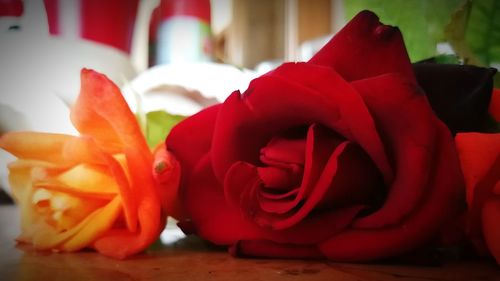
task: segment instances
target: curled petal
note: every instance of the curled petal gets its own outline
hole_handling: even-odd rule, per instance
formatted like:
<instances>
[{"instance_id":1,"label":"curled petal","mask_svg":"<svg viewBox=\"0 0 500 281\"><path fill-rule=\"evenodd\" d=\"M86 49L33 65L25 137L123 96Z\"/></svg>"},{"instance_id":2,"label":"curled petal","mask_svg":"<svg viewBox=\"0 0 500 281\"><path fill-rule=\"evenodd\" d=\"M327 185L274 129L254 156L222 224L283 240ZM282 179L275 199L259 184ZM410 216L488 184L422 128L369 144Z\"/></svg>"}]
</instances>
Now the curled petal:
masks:
<instances>
[{"instance_id":1,"label":"curled petal","mask_svg":"<svg viewBox=\"0 0 500 281\"><path fill-rule=\"evenodd\" d=\"M448 129L442 124L438 124L438 131L436 147L436 160L430 167L435 173L429 182L429 188L432 192L427 192L425 201L410 214L396 225L373 229L354 229L341 232L322 243L319 247L326 257L339 261L364 261L389 257L404 253L428 243L442 226L443 221L455 216L460 207L460 199L463 195L463 183L460 168L452 163L459 163L456 154Z\"/></svg>"},{"instance_id":2,"label":"curled petal","mask_svg":"<svg viewBox=\"0 0 500 281\"><path fill-rule=\"evenodd\" d=\"M380 75L387 73L398 73L411 81L415 81L413 72L400 30L398 28L382 24L374 13L369 11L362 11L357 15L324 46L308 63L328 66L333 68L343 77L348 81L352 81Z\"/></svg>"},{"instance_id":3,"label":"curled petal","mask_svg":"<svg viewBox=\"0 0 500 281\"><path fill-rule=\"evenodd\" d=\"M242 161L256 165L259 161L260 148L264 147L274 136L282 134L287 129L315 123L322 124L346 138L360 144L367 152L381 171L386 182L391 182L393 172L386 156L385 150L372 118L362 99L348 83L330 68L298 63L300 64L285 64L276 70L253 81L246 92L242 95L234 93L221 105L217 119L225 121L216 123L211 150L214 172L221 183L224 179L224 175L234 162ZM331 83L315 83L322 77ZM300 81L304 84L293 82Z\"/></svg>"},{"instance_id":4,"label":"curled petal","mask_svg":"<svg viewBox=\"0 0 500 281\"><path fill-rule=\"evenodd\" d=\"M426 191L432 189L433 184L430 180L430 163L435 159L437 136L436 127L441 126L428 104L425 96L416 85L398 75L385 75L358 81L352 83L368 105L380 133L385 136L385 147L390 148L386 151L397 171L393 182L389 184L387 198L381 209L374 213L357 221L355 226L366 228L384 227L388 225L397 224L406 216L418 208ZM451 134L448 138L451 143Z\"/></svg>"},{"instance_id":5,"label":"curled petal","mask_svg":"<svg viewBox=\"0 0 500 281\"><path fill-rule=\"evenodd\" d=\"M191 116L175 126L167 137L166 142L166 147L174 154L179 161L182 167L182 184L184 184L191 174L193 168L198 162L207 152L210 148L212 143L212 137L216 119L220 108L220 104L205 109ZM196 132L196 137L193 136L193 132Z\"/></svg>"},{"instance_id":6,"label":"curled petal","mask_svg":"<svg viewBox=\"0 0 500 281\"><path fill-rule=\"evenodd\" d=\"M43 161L51 163L58 166L67 167L74 165L80 162L79 158L69 157L64 153L67 143L76 138L68 135L47 133L27 132L10 132L3 135L0 139L0 147L18 158Z\"/></svg>"}]
</instances>

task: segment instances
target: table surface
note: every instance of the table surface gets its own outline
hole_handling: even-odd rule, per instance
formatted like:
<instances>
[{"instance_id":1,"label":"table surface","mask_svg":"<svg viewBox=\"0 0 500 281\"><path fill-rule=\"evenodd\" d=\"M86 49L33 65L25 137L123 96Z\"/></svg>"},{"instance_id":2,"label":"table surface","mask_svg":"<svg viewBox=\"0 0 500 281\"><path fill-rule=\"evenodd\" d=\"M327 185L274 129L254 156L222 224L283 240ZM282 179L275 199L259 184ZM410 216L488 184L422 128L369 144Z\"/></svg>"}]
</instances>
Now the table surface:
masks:
<instances>
[{"instance_id":1,"label":"table surface","mask_svg":"<svg viewBox=\"0 0 500 281\"><path fill-rule=\"evenodd\" d=\"M188 237L166 245L161 245L144 253L122 261L110 259L93 252L67 253L50 253L33 251L24 246L16 246L14 239L18 232L18 210L12 205L0 205L0 280L49 280L53 281L64 280L78 281L83 280L224 280L342 280L350 281L375 280L421 281L425 280L474 281L500 280L500 267L492 262L450 262L438 267L426 267L422 266L349 264L324 261L253 259L241 259L230 256L226 251L209 246L204 242L194 237Z\"/></svg>"}]
</instances>

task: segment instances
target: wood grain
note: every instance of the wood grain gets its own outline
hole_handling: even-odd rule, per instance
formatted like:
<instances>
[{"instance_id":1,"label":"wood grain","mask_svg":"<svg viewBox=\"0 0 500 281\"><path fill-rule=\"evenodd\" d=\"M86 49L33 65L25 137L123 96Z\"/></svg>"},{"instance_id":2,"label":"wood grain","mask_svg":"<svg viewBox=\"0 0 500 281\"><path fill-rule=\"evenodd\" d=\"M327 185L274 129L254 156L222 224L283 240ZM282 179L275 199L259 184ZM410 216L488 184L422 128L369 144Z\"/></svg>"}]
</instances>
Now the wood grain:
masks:
<instances>
[{"instance_id":1,"label":"wood grain","mask_svg":"<svg viewBox=\"0 0 500 281\"><path fill-rule=\"evenodd\" d=\"M334 280L357 281L361 280L436 281L500 281L500 268L492 262L475 262L449 263L439 267L422 267L412 266L347 264L316 260L311 261L299 260L242 259L232 257L224 250L210 245L194 237L188 237L168 245L155 245L145 253L122 261L110 259L93 252L85 252L66 254L34 251L26 246L16 246L13 239L18 227L17 218L17 210L12 206L0 206L0 276L0 280L49 280L53 281L106 280L270 280Z\"/></svg>"}]
</instances>

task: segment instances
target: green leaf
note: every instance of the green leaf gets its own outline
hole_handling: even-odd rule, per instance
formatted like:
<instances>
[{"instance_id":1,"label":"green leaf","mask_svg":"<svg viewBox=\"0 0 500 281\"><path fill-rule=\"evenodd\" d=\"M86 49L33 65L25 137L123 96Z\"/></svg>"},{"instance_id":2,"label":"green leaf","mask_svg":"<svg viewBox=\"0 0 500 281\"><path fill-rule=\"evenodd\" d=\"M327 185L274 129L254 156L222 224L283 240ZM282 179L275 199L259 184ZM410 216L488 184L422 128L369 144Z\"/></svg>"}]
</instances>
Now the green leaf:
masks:
<instances>
[{"instance_id":1,"label":"green leaf","mask_svg":"<svg viewBox=\"0 0 500 281\"><path fill-rule=\"evenodd\" d=\"M494 88L500 89L500 73L498 72L497 72L494 77L493 80L494 78Z\"/></svg>"},{"instance_id":2,"label":"green leaf","mask_svg":"<svg viewBox=\"0 0 500 281\"><path fill-rule=\"evenodd\" d=\"M468 26L467 27L465 39L470 48L480 61L486 65L489 65L494 62L500 62L500 1L496 0L474 0L472 3L472 7Z\"/></svg>"},{"instance_id":3,"label":"green leaf","mask_svg":"<svg viewBox=\"0 0 500 281\"><path fill-rule=\"evenodd\" d=\"M382 23L398 26L402 32L411 61L415 62L426 58L435 56L437 53L437 43L444 41L444 28L448 22L452 13L463 0L393 0L389 1L385 0L349 0L344 2L346 13L346 18L351 18L360 11L366 9L373 11L378 15Z\"/></svg>"},{"instance_id":4,"label":"green leaf","mask_svg":"<svg viewBox=\"0 0 500 281\"><path fill-rule=\"evenodd\" d=\"M444 55L438 55L435 57L434 58L436 62L436 63L443 64L461 64L461 62L459 58L455 55L446 55L442 54Z\"/></svg>"},{"instance_id":5,"label":"green leaf","mask_svg":"<svg viewBox=\"0 0 500 281\"><path fill-rule=\"evenodd\" d=\"M496 0L465 0L454 13L450 21L445 30L445 37L449 40L455 51L460 57L464 58L465 63L487 66L500 62L500 1Z\"/></svg>"},{"instance_id":6,"label":"green leaf","mask_svg":"<svg viewBox=\"0 0 500 281\"><path fill-rule=\"evenodd\" d=\"M166 137L170 131L174 126L185 118L185 116L177 115L170 114L164 111L154 111L146 113L146 131L145 136L148 144L151 149L155 148L159 144L164 141Z\"/></svg>"}]
</instances>

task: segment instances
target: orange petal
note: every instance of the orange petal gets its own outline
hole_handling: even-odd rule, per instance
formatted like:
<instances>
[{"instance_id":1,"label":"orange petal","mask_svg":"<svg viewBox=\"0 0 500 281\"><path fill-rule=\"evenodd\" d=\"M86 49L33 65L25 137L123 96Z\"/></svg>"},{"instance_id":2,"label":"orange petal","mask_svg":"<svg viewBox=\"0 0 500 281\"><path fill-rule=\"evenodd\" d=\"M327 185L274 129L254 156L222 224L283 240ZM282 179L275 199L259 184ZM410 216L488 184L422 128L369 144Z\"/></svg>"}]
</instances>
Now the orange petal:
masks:
<instances>
[{"instance_id":1,"label":"orange petal","mask_svg":"<svg viewBox=\"0 0 500 281\"><path fill-rule=\"evenodd\" d=\"M114 152L123 151L124 146L131 146L138 144L138 148L144 151L148 151L146 142L143 136L136 118L130 110L118 87L104 75L88 69L83 69L81 73L81 89L80 94L76 102L71 111L71 118L75 126L82 134L91 136L95 138L101 147L109 148ZM133 140L133 143L128 143L127 140Z\"/></svg>"},{"instance_id":2,"label":"orange petal","mask_svg":"<svg viewBox=\"0 0 500 281\"><path fill-rule=\"evenodd\" d=\"M89 137L81 137L73 140L67 144L64 153L69 156L72 155L76 158L80 158L82 162L105 166L113 177L119 191L122 201L126 219L127 225L130 231L135 231L137 226L137 203L140 199L139 194L133 190L126 173L119 162L111 155L103 151L98 147L93 138Z\"/></svg>"},{"instance_id":3,"label":"orange petal","mask_svg":"<svg viewBox=\"0 0 500 281\"><path fill-rule=\"evenodd\" d=\"M19 158L38 160L53 163L62 166L69 166L78 162L78 159L64 157L63 151L67 142L75 138L75 137L67 135L46 133L26 132L11 132L3 135L0 139L0 147L10 153Z\"/></svg>"},{"instance_id":4,"label":"orange petal","mask_svg":"<svg viewBox=\"0 0 500 281\"><path fill-rule=\"evenodd\" d=\"M179 190L180 174L180 164L171 153L167 151L164 143L155 149L154 156L153 173L155 180L158 184L161 203L164 210L171 216L179 220L186 217L182 208L178 192Z\"/></svg>"},{"instance_id":5,"label":"orange petal","mask_svg":"<svg viewBox=\"0 0 500 281\"><path fill-rule=\"evenodd\" d=\"M500 89L493 89L493 91L489 107L489 111L493 118L498 122L500 122Z\"/></svg>"},{"instance_id":6,"label":"orange petal","mask_svg":"<svg viewBox=\"0 0 500 281\"><path fill-rule=\"evenodd\" d=\"M96 250L105 255L120 259L122 259L142 251L157 239L165 225L161 220L160 211L160 204L152 200L143 200L138 210L139 210L140 232L138 233L132 233L122 229L109 231L95 241L94 246Z\"/></svg>"},{"instance_id":7,"label":"orange petal","mask_svg":"<svg viewBox=\"0 0 500 281\"><path fill-rule=\"evenodd\" d=\"M137 239L130 243L131 251L125 250L127 254L145 246L145 241L154 241L159 234L159 228L164 225L160 217L161 213L160 202L157 185L153 178L151 169L153 162L153 157L151 153L137 121L126 103L117 86L103 75L93 71L84 69L81 74L82 86L79 98L72 110L72 120L76 128L83 134L96 138L99 145L109 150L120 147L120 152L125 154L127 161L131 189L129 194L122 194L125 209L129 208L127 196L132 196L138 206L137 211L139 219L140 233ZM125 245L112 243L115 247L109 252L118 251ZM109 147L108 142L112 143L114 147Z\"/></svg>"}]
</instances>

